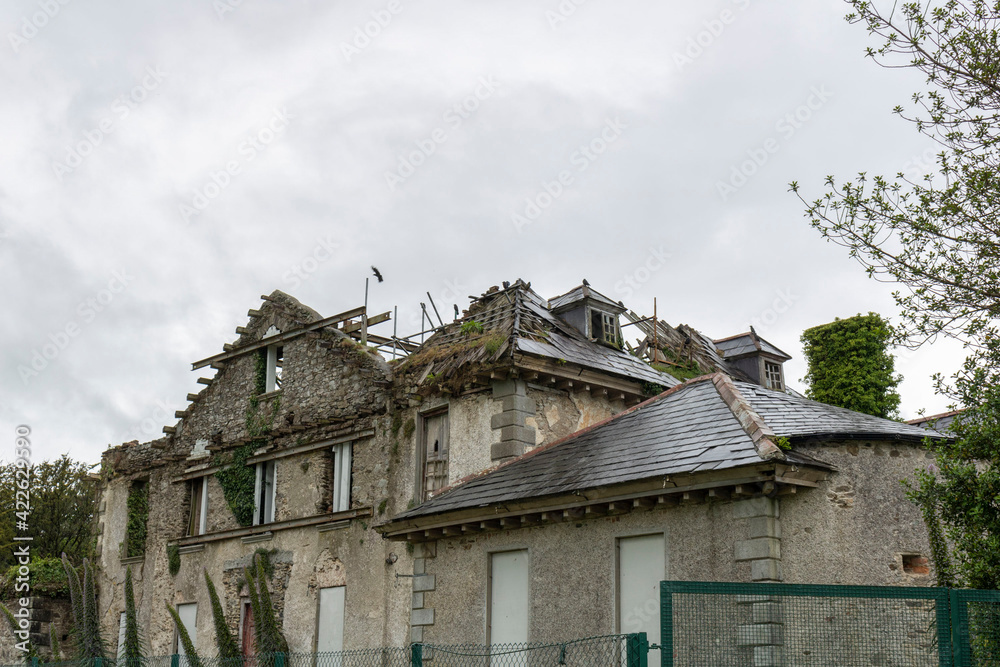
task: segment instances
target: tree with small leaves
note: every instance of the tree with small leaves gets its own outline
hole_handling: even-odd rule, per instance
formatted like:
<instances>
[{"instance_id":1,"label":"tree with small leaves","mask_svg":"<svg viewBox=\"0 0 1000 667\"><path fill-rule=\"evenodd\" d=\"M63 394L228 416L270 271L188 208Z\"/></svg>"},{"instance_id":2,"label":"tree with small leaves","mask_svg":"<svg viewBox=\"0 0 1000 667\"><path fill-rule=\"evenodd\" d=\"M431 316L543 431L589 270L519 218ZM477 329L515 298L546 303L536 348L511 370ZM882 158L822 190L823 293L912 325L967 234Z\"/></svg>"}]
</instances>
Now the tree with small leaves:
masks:
<instances>
[{"instance_id":1,"label":"tree with small leaves","mask_svg":"<svg viewBox=\"0 0 1000 667\"><path fill-rule=\"evenodd\" d=\"M886 3L881 7L865 0L849 0L848 22L863 25L876 42L866 54L884 67L912 69L924 75L927 89L913 95L910 110L899 106L894 111L937 145L936 166L920 176L860 174L851 181L827 177L825 194L809 201L794 181L790 187L803 200L810 223L828 240L844 246L874 279L899 285L893 296L901 314L895 340L912 348L944 336L960 340L969 352L961 368L934 376L935 390L966 410L953 426L953 440L935 444L937 470L920 472L909 496L922 507L932 534L935 517L953 551L946 561L935 555L936 570L946 569L957 585L1000 589L1000 419L1000 177L1000 4L983 0Z\"/></svg>"}]
</instances>

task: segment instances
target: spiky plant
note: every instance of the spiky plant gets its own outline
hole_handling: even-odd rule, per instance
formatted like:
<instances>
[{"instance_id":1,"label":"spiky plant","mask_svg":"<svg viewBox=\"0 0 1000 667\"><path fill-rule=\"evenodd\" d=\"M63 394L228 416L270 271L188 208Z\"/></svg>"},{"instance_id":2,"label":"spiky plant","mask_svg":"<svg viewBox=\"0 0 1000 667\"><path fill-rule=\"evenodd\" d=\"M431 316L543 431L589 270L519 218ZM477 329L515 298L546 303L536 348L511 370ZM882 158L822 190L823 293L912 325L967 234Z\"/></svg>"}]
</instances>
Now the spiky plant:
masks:
<instances>
[{"instance_id":1,"label":"spiky plant","mask_svg":"<svg viewBox=\"0 0 1000 667\"><path fill-rule=\"evenodd\" d=\"M226 621L223 608L215 586L206 569L204 575L211 603L215 630L215 639L218 651L218 657L223 660L233 659L242 657L239 646L234 638Z\"/></svg>"},{"instance_id":2,"label":"spiky plant","mask_svg":"<svg viewBox=\"0 0 1000 667\"><path fill-rule=\"evenodd\" d=\"M205 667L197 653L193 643L176 610L168 604L166 604L167 609L173 619L180 641L185 653L185 656L190 667Z\"/></svg>"},{"instance_id":3,"label":"spiky plant","mask_svg":"<svg viewBox=\"0 0 1000 667\"><path fill-rule=\"evenodd\" d=\"M70 563L65 553L61 553L61 557L62 563L67 575L71 598L71 605L73 621L70 633L75 643L79 643L79 638L77 628L83 617L83 599L82 586L77 571Z\"/></svg>"},{"instance_id":4,"label":"spiky plant","mask_svg":"<svg viewBox=\"0 0 1000 667\"><path fill-rule=\"evenodd\" d=\"M259 602L270 639L271 644L275 653L288 653L288 643L279 627L267 584L266 567L264 563L264 558L259 555L255 558L256 564L256 579Z\"/></svg>"},{"instance_id":5,"label":"spiky plant","mask_svg":"<svg viewBox=\"0 0 1000 667\"><path fill-rule=\"evenodd\" d=\"M49 628L49 636L52 662L57 662L61 661L61 653L62 653L58 637L59 637L55 622L51 622Z\"/></svg>"},{"instance_id":6,"label":"spiky plant","mask_svg":"<svg viewBox=\"0 0 1000 667\"><path fill-rule=\"evenodd\" d=\"M123 644L123 656L128 667L136 667L141 664L145 656L143 649L138 626L131 568L127 566L124 591L125 595L125 632Z\"/></svg>"},{"instance_id":7,"label":"spiky plant","mask_svg":"<svg viewBox=\"0 0 1000 667\"><path fill-rule=\"evenodd\" d=\"M101 634L99 622L96 585L93 570L88 559L84 558L83 563L84 569L83 592L83 615L82 624L78 625L78 635L83 652L80 657L84 659L106 658L105 643Z\"/></svg>"}]
</instances>

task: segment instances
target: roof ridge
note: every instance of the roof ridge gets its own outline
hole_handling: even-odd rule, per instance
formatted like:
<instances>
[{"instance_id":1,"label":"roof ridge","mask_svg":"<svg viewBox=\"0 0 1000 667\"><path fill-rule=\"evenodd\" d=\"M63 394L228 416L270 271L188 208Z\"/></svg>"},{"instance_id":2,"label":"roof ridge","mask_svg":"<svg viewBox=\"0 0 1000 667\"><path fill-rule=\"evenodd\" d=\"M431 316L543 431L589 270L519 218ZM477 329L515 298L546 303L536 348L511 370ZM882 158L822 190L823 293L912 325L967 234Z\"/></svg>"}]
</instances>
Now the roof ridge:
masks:
<instances>
[{"instance_id":1,"label":"roof ridge","mask_svg":"<svg viewBox=\"0 0 1000 667\"><path fill-rule=\"evenodd\" d=\"M729 376L723 373L716 373L712 375L713 383L723 400L750 437L759 456L765 460L785 458L784 453L775 443L776 435L759 414L754 410Z\"/></svg>"},{"instance_id":2,"label":"roof ridge","mask_svg":"<svg viewBox=\"0 0 1000 667\"><path fill-rule=\"evenodd\" d=\"M446 493L484 476L533 456L603 426L664 398L682 389L694 384L712 379L714 374L707 374L686 381L668 389L642 402L582 429L546 444L534 448L519 456L474 473L468 475L441 489L433 496L435 499Z\"/></svg>"}]
</instances>

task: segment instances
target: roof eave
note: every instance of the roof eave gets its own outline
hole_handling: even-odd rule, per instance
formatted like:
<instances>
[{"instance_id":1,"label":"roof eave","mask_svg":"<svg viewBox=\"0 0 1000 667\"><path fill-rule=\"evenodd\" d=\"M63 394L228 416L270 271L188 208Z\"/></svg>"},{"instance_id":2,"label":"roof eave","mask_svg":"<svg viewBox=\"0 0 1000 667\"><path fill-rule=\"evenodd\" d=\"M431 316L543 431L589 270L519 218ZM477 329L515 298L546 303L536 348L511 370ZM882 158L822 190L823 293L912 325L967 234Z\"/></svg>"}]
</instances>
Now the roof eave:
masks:
<instances>
[{"instance_id":1,"label":"roof eave","mask_svg":"<svg viewBox=\"0 0 1000 667\"><path fill-rule=\"evenodd\" d=\"M657 476L632 482L580 489L570 493L563 493L499 502L412 516L403 515L376 527L385 539L421 541L472 533L617 514L652 508L756 496L767 492L771 494L794 493L801 487L816 487L834 467L819 461L804 465L769 461L720 470L681 474L674 476Z\"/></svg>"}]
</instances>

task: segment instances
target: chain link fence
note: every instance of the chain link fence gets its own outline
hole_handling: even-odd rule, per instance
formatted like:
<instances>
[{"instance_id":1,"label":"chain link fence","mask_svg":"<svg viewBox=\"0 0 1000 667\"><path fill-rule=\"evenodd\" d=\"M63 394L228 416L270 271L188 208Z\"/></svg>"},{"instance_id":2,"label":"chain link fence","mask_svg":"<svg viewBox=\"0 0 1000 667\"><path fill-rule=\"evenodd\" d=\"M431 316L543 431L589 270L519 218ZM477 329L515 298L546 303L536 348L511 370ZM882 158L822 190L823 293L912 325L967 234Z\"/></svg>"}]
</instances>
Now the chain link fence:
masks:
<instances>
[{"instance_id":1,"label":"chain link fence","mask_svg":"<svg viewBox=\"0 0 1000 667\"><path fill-rule=\"evenodd\" d=\"M1000 591L978 591L920 587L882 587L700 582L665 582L661 583L662 666L697 666L772 667L795 665L946 667L988 666L1000 667Z\"/></svg>"},{"instance_id":2,"label":"chain link fence","mask_svg":"<svg viewBox=\"0 0 1000 667\"><path fill-rule=\"evenodd\" d=\"M28 659L26 663L35 667L561 667L647 667L648 646L644 634L630 634L592 637L556 643L498 644L490 645L471 644L455 645L415 644L408 646L353 650L331 653L260 654L239 659L194 658L181 655L160 656L137 659L96 659L50 662ZM1 667L27 667L24 663Z\"/></svg>"}]
</instances>

